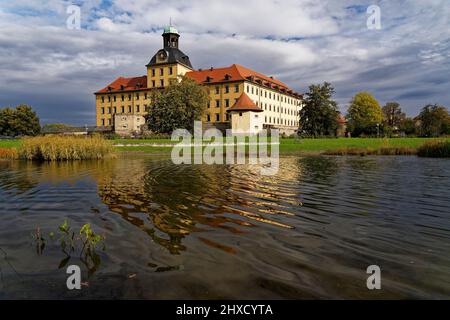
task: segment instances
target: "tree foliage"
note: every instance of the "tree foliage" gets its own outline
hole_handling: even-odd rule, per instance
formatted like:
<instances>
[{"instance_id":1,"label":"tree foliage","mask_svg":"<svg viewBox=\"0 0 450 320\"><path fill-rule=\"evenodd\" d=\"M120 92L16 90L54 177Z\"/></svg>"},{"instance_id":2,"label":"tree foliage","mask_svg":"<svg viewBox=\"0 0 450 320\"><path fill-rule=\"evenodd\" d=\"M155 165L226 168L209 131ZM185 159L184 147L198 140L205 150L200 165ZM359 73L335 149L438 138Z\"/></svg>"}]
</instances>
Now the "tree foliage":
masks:
<instances>
[{"instance_id":1,"label":"tree foliage","mask_svg":"<svg viewBox=\"0 0 450 320\"><path fill-rule=\"evenodd\" d=\"M448 111L446 107L437 104L431 105L431 104L424 107L417 118L420 122L419 133L423 136L437 136L450 133L450 116Z\"/></svg>"},{"instance_id":2,"label":"tree foliage","mask_svg":"<svg viewBox=\"0 0 450 320\"><path fill-rule=\"evenodd\" d=\"M14 109L8 107L0 110L0 135L9 136L18 136L22 135L27 136L34 136L40 133L40 124L39 119L37 115L30 106L26 105L19 105Z\"/></svg>"},{"instance_id":3,"label":"tree foliage","mask_svg":"<svg viewBox=\"0 0 450 320\"><path fill-rule=\"evenodd\" d=\"M377 126L382 124L384 118L382 110L379 105L378 101L371 94L367 92L359 92L352 98L347 117L348 121L348 127L352 134L352 136L359 136L362 134L372 135L377 133Z\"/></svg>"},{"instance_id":4,"label":"tree foliage","mask_svg":"<svg viewBox=\"0 0 450 320\"><path fill-rule=\"evenodd\" d=\"M209 98L205 88L197 84L194 80L184 77L180 83L175 83L169 86L160 92L156 92L152 98L152 102L149 107L146 119L149 130L160 133L170 133L176 129L182 128L191 131L193 130L194 121L200 120L208 102Z\"/></svg>"},{"instance_id":5,"label":"tree foliage","mask_svg":"<svg viewBox=\"0 0 450 320\"><path fill-rule=\"evenodd\" d=\"M317 136L334 135L338 126L338 119L339 113L337 103L332 98L332 96L335 92L330 83L324 82L323 85L317 84L309 86L309 92L306 93L303 106L300 112L300 125L299 132L311 136Z\"/></svg>"},{"instance_id":6,"label":"tree foliage","mask_svg":"<svg viewBox=\"0 0 450 320\"><path fill-rule=\"evenodd\" d=\"M398 102L389 102L384 106L382 108L384 119L384 125L390 127L394 129L398 128L401 122L406 118L406 114L402 112L402 110Z\"/></svg>"},{"instance_id":7,"label":"tree foliage","mask_svg":"<svg viewBox=\"0 0 450 320\"><path fill-rule=\"evenodd\" d=\"M399 125L399 130L405 134L406 135L414 135L417 133L416 126L416 121L412 118L404 118Z\"/></svg>"}]
</instances>

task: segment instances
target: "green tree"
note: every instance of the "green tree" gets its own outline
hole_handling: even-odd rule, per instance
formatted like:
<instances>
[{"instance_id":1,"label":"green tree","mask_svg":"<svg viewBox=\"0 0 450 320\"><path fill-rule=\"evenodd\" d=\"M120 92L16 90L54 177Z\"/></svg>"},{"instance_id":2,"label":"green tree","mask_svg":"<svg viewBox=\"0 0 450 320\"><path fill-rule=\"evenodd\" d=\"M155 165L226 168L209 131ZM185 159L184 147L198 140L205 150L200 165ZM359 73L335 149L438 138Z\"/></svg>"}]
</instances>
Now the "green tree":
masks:
<instances>
[{"instance_id":1,"label":"green tree","mask_svg":"<svg viewBox=\"0 0 450 320\"><path fill-rule=\"evenodd\" d=\"M56 123L52 124L47 124L42 127L42 132L46 132L47 133L63 131L68 129L72 127L72 126L66 124L60 123Z\"/></svg>"},{"instance_id":2,"label":"green tree","mask_svg":"<svg viewBox=\"0 0 450 320\"><path fill-rule=\"evenodd\" d=\"M299 132L311 136L315 136L334 135L338 126L338 119L339 113L337 103L332 99L332 95L336 92L329 82L324 82L323 85L315 84L309 86L309 92L306 92L303 106L300 112L300 122Z\"/></svg>"},{"instance_id":3,"label":"green tree","mask_svg":"<svg viewBox=\"0 0 450 320\"><path fill-rule=\"evenodd\" d=\"M39 119L37 115L30 106L26 105L18 105L15 109L7 108L0 110L0 135L15 136L21 135L30 136L34 136L40 133L40 124Z\"/></svg>"},{"instance_id":4,"label":"green tree","mask_svg":"<svg viewBox=\"0 0 450 320\"><path fill-rule=\"evenodd\" d=\"M420 135L425 136L437 136L449 133L450 127L450 116L448 111L446 107L439 105L435 104L433 105L429 104L423 108L417 118L420 122L420 127L419 131Z\"/></svg>"},{"instance_id":5,"label":"green tree","mask_svg":"<svg viewBox=\"0 0 450 320\"><path fill-rule=\"evenodd\" d=\"M148 113L146 117L148 128L152 131L160 133L171 133L174 129L182 128L191 131L193 130L194 121L200 120L204 112L209 99L207 92L205 87L201 86L191 79L184 77L181 82L172 84L160 92L156 92L152 99L152 103L148 108Z\"/></svg>"},{"instance_id":6,"label":"green tree","mask_svg":"<svg viewBox=\"0 0 450 320\"><path fill-rule=\"evenodd\" d=\"M399 125L399 130L405 134L408 135L413 135L417 133L416 126L416 122L414 119L410 118L404 118Z\"/></svg>"},{"instance_id":7,"label":"green tree","mask_svg":"<svg viewBox=\"0 0 450 320\"><path fill-rule=\"evenodd\" d=\"M365 134L372 135L377 133L378 126L382 124L384 118L382 110L379 105L378 101L371 94L367 92L360 92L355 95L351 101L347 116L348 122L348 127L352 134L352 136L360 136L361 134Z\"/></svg>"}]
</instances>

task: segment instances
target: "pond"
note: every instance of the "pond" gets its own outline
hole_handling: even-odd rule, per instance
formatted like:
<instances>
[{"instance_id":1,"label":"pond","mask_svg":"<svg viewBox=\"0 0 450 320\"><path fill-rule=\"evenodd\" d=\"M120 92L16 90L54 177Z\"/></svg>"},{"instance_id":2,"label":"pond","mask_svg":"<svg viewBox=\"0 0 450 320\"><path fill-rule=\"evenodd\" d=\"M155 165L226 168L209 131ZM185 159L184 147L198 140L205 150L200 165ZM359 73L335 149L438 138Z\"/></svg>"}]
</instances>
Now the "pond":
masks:
<instances>
[{"instance_id":1,"label":"pond","mask_svg":"<svg viewBox=\"0 0 450 320\"><path fill-rule=\"evenodd\" d=\"M169 158L149 156L127 156L111 160L46 163L15 161L0 161L0 299L55 299L66 298L91 299L283 299L322 298L347 299L450 298L450 161L442 159L425 159L414 157L367 157L281 156L279 173L274 176L262 176L258 165L174 165ZM98 247L95 266L81 258L80 254L66 254L58 241L59 227L66 219L75 231L88 222L96 233L104 236L104 248ZM70 291L66 288L66 265L80 265L82 273L83 289ZM368 290L366 268L377 264L381 269L381 290ZM36 238L38 232L44 240L38 244Z\"/></svg>"}]
</instances>

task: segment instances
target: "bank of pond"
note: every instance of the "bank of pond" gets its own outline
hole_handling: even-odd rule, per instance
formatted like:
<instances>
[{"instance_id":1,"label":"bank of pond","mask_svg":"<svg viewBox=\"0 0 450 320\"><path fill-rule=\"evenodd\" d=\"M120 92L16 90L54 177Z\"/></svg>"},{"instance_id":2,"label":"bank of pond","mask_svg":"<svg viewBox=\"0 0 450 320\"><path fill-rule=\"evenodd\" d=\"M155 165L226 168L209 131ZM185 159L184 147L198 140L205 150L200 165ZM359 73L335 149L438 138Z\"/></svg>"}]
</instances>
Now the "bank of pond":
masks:
<instances>
[{"instance_id":1,"label":"bank of pond","mask_svg":"<svg viewBox=\"0 0 450 320\"><path fill-rule=\"evenodd\" d=\"M100 136L54 136L50 135L26 138L19 140L0 140L0 159L8 159L13 160L18 159L51 161L82 160L101 159L113 157L118 153L134 153L132 152L158 154L171 152L172 147L176 142L166 139L159 139L157 143L153 140L126 139L108 140ZM376 155L416 155L422 157L450 157L450 138L377 138L304 139L280 139L279 149L281 153L319 154L340 156L349 155L357 156ZM269 150L273 147L267 146Z\"/></svg>"}]
</instances>

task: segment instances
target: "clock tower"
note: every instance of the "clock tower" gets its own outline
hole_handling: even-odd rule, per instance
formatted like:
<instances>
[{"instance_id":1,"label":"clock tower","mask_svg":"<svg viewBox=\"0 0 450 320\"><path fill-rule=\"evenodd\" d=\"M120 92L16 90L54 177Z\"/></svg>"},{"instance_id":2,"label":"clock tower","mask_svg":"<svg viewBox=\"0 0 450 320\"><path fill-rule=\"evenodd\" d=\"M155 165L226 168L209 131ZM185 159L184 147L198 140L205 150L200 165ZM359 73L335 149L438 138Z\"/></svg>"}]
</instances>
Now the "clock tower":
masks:
<instances>
[{"instance_id":1,"label":"clock tower","mask_svg":"<svg viewBox=\"0 0 450 320\"><path fill-rule=\"evenodd\" d=\"M162 35L163 39L163 49L158 50L147 65L147 82L148 88L164 88L174 81L179 80L185 73L193 70L189 57L182 52L179 48L179 41L180 35L175 27L171 25L164 28L164 31Z\"/></svg>"}]
</instances>

